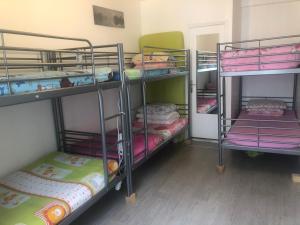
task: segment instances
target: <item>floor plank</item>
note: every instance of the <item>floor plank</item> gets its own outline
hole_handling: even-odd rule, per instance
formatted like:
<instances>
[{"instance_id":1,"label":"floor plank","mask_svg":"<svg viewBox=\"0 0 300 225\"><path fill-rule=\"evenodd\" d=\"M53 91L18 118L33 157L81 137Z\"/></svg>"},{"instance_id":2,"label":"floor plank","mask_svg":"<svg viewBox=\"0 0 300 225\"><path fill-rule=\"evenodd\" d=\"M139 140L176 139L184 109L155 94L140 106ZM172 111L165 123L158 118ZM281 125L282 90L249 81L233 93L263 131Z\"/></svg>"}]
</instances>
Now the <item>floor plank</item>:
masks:
<instances>
[{"instance_id":1,"label":"floor plank","mask_svg":"<svg viewBox=\"0 0 300 225\"><path fill-rule=\"evenodd\" d=\"M190 145L178 144L171 145L164 149L151 160L137 170L134 174L134 182L137 195L137 203L135 207L125 203L124 190L119 192L113 191L79 218L73 225L119 225L123 224L130 225L239 225L295 225L300 224L300 184L292 183L291 174L295 172L299 173L300 169L298 161L298 157L266 154L253 159L246 156L244 152L231 151L225 152L225 161L226 169L224 174L218 174L215 169L217 158L217 148L215 144L194 142Z\"/></svg>"}]
</instances>

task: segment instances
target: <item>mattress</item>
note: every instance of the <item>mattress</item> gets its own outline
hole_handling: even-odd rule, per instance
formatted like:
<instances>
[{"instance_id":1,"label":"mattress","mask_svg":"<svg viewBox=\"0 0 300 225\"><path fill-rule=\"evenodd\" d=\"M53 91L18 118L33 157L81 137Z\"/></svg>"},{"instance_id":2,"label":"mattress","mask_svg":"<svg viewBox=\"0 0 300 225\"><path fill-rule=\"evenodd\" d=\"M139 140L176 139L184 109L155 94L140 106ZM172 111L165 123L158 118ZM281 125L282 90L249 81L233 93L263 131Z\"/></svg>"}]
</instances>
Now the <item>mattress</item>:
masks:
<instances>
[{"instance_id":1,"label":"mattress","mask_svg":"<svg viewBox=\"0 0 300 225\"><path fill-rule=\"evenodd\" d=\"M88 85L93 84L94 80L93 79L92 70L81 70L79 71L54 71L34 72L23 74L10 75L10 87L13 94L20 94L29 93L48 90L57 89L68 87ZM103 82L108 80L112 78L112 69L107 67L102 68L97 68L95 71L95 75L97 82ZM0 80L0 96L9 95L9 88L6 77L2 77Z\"/></svg>"},{"instance_id":2,"label":"mattress","mask_svg":"<svg viewBox=\"0 0 300 225\"><path fill-rule=\"evenodd\" d=\"M96 137L80 141L69 146L69 152L87 155L97 157L101 157L103 154L102 150L101 137ZM136 162L144 158L145 156L145 141L144 134L136 133L133 138L133 145L134 157ZM108 158L117 160L119 159L117 143L117 134L115 131L111 131L106 137L108 149L107 154ZM162 142L162 137L158 135L152 134L148 134L148 151L153 152L158 145Z\"/></svg>"},{"instance_id":3,"label":"mattress","mask_svg":"<svg viewBox=\"0 0 300 225\"><path fill-rule=\"evenodd\" d=\"M175 112L172 112L164 114L155 113L153 114L147 114L147 122L151 124L164 124L166 125L174 123L180 116L180 115L177 111L173 111ZM144 114L142 113L138 113L137 112L136 117L139 123L140 122L144 123Z\"/></svg>"},{"instance_id":4,"label":"mattress","mask_svg":"<svg viewBox=\"0 0 300 225\"><path fill-rule=\"evenodd\" d=\"M217 105L217 99L215 98L201 97L197 97L197 112L200 113L206 113L211 109Z\"/></svg>"},{"instance_id":5,"label":"mattress","mask_svg":"<svg viewBox=\"0 0 300 225\"><path fill-rule=\"evenodd\" d=\"M148 133L150 134L154 134L159 135L165 140L173 136L178 132L184 128L188 123L188 119L186 118L179 118L173 123L169 125L157 124L148 124ZM145 126L144 125L144 124L140 122L136 121L135 121L133 125L134 129L139 129Z\"/></svg>"},{"instance_id":6,"label":"mattress","mask_svg":"<svg viewBox=\"0 0 300 225\"><path fill-rule=\"evenodd\" d=\"M159 69L149 69L145 70L145 72L144 76L147 77L155 77L162 76L168 74L169 74L169 68L161 68ZM131 79L140 79L142 77L143 73L142 74L143 70L142 69L138 69L134 68L135 69L126 69L125 72L128 78Z\"/></svg>"},{"instance_id":7,"label":"mattress","mask_svg":"<svg viewBox=\"0 0 300 225\"><path fill-rule=\"evenodd\" d=\"M103 189L105 184L104 182L103 161L99 159L55 152L44 157L19 171L13 173L0 180L0 225L12 225L19 224L34 225L57 224ZM117 170L118 166L117 161L109 161L109 169L111 174Z\"/></svg>"},{"instance_id":8,"label":"mattress","mask_svg":"<svg viewBox=\"0 0 300 225\"><path fill-rule=\"evenodd\" d=\"M225 139L228 143L236 145L249 147L272 148L281 148L285 149L298 148L300 145L300 126L297 120L295 113L292 111L286 111L284 115L279 117L269 116L254 116L248 115L246 111L242 111L238 118L239 119L249 119L242 121L238 121L232 126L227 135ZM258 138L258 131L256 128L252 128L253 126L258 127L264 127L259 130L260 138ZM279 122L279 120L282 121L294 121L290 123ZM239 126L252 126L250 127L237 127ZM282 129L273 129L275 128L284 128ZM269 135L278 135L276 136L271 136ZM254 121L248 121L251 120L256 120Z\"/></svg>"},{"instance_id":9,"label":"mattress","mask_svg":"<svg viewBox=\"0 0 300 225\"><path fill-rule=\"evenodd\" d=\"M300 61L300 43L295 45L274 47L266 47L259 49L242 50L224 51L221 54L221 67L223 72L237 72L246 71L267 70L290 69L299 67ZM260 61L261 65L258 65Z\"/></svg>"}]
</instances>

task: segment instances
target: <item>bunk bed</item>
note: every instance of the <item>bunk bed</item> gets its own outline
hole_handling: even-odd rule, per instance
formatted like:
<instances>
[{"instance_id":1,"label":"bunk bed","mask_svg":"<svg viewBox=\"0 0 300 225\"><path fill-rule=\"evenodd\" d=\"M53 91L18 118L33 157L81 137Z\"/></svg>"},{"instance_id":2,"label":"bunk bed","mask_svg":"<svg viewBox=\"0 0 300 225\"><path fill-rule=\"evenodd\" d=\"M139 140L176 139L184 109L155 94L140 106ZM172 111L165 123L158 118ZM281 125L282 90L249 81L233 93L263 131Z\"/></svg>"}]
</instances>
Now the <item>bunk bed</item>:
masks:
<instances>
[{"instance_id":1,"label":"bunk bed","mask_svg":"<svg viewBox=\"0 0 300 225\"><path fill-rule=\"evenodd\" d=\"M2 54L0 69L1 73L0 86L1 91L0 102L1 107L42 100L51 100L52 104L58 151L45 156L24 168L9 175L0 180L0 224L69 224L112 189L118 186L122 180L126 179L128 196L132 194L131 177L130 152L126 151L127 131L126 112L124 102L126 103L123 71L124 65L122 44L117 44L93 47L89 41L85 39L62 37L34 33L5 30L0 30L1 45L0 49ZM80 94L96 91L98 97L100 122L99 127L100 133L91 133L83 131L67 130L64 123L63 97ZM104 111L103 90L110 88L119 88L120 113L104 118ZM72 146L81 141L91 137L101 140L101 147L99 157L92 157L87 153L88 149L82 146L81 151L73 151ZM123 135L117 141L109 144L106 138L106 131L105 122L116 117L120 123L119 133ZM15 38L24 38L31 41L26 47L12 46L7 46L6 42L11 35ZM107 153L110 144L118 146L118 159L110 158ZM38 38L43 43L47 42L47 46L57 45L65 48L40 48L28 47L36 44ZM113 49L115 61L111 62L105 62L107 55L113 55L108 50ZM110 81L113 75L114 70L120 73L120 81ZM85 43L85 47L74 47Z\"/></svg>"},{"instance_id":2,"label":"bunk bed","mask_svg":"<svg viewBox=\"0 0 300 225\"><path fill-rule=\"evenodd\" d=\"M188 131L188 137L190 137L190 100L187 104L149 103L147 96L147 84L163 81L180 77L184 77L189 91L190 79L190 54L189 50L181 49L174 49L146 46L142 48L142 53L133 57L133 63L135 67L141 71L141 76L137 77L131 74L132 68L125 70L127 80L129 127L129 131L131 142L131 160L132 168L135 169L141 165L155 154L164 146L180 135ZM142 99L142 106L138 108L133 108L130 88L136 84L141 87ZM172 109L164 114L161 112L167 108ZM135 54L127 53L130 57ZM167 116L176 116L172 119ZM130 65L129 60L126 65ZM161 117L157 116L162 113ZM159 120L158 122L154 120Z\"/></svg>"},{"instance_id":3,"label":"bunk bed","mask_svg":"<svg viewBox=\"0 0 300 225\"><path fill-rule=\"evenodd\" d=\"M218 44L218 81L219 121L219 163L217 167L220 172L224 171L223 156L223 150L227 149L247 151L274 153L292 155L300 155L300 127L297 108L299 103L297 97L298 76L300 60L299 35L273 38L259 39L253 40ZM257 78L271 75L280 75L292 78L294 83L292 94L281 96L268 95L262 96L247 96L243 91L243 78L254 76ZM239 79L239 89L234 91L239 92L238 107L240 112L236 118L226 115L226 77L233 77Z\"/></svg>"},{"instance_id":4,"label":"bunk bed","mask_svg":"<svg viewBox=\"0 0 300 225\"><path fill-rule=\"evenodd\" d=\"M216 76L217 75L216 70L217 72L217 57L216 52L207 51L203 51L197 50L196 52L197 72L197 76L202 76L200 75L209 74L209 78L203 88L198 88L197 86L197 113L203 113L208 114L215 113L217 109L218 104L217 103L217 94L216 79L212 81L211 79L211 75L215 75L213 74L214 72Z\"/></svg>"}]
</instances>

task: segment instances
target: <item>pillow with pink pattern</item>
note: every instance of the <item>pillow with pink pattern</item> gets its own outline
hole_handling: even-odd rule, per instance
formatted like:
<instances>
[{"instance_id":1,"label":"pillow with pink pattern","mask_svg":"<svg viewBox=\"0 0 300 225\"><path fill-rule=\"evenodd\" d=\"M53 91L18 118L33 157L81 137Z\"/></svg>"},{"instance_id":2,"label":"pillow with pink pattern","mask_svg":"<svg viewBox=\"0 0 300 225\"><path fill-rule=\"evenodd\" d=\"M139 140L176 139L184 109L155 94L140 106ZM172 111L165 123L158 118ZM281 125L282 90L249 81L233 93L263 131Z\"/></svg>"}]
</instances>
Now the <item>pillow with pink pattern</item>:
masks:
<instances>
[{"instance_id":1,"label":"pillow with pink pattern","mask_svg":"<svg viewBox=\"0 0 300 225\"><path fill-rule=\"evenodd\" d=\"M264 111L265 110L271 110L275 109L286 110L287 108L287 106L285 102L281 100L269 99L251 99L246 106L246 108L247 110L252 109L260 109Z\"/></svg>"},{"instance_id":2,"label":"pillow with pink pattern","mask_svg":"<svg viewBox=\"0 0 300 225\"><path fill-rule=\"evenodd\" d=\"M280 109L247 109L247 111L248 115L257 116L271 116L278 117L283 116L284 112L284 110Z\"/></svg>"}]
</instances>

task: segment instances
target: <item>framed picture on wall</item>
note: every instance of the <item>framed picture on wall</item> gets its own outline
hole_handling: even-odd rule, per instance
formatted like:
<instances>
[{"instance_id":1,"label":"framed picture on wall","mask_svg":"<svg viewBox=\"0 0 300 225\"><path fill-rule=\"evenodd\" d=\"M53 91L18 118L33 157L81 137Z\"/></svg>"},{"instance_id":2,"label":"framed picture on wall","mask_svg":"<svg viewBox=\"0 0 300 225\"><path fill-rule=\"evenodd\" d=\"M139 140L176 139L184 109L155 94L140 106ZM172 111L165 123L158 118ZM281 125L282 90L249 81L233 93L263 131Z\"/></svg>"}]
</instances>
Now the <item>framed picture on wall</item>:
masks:
<instances>
[{"instance_id":1,"label":"framed picture on wall","mask_svg":"<svg viewBox=\"0 0 300 225\"><path fill-rule=\"evenodd\" d=\"M125 28L124 12L123 14L123 12L110 9L102 7L96 6L94 5L93 7L94 23L97 25L112 27L121 28Z\"/></svg>"}]
</instances>

